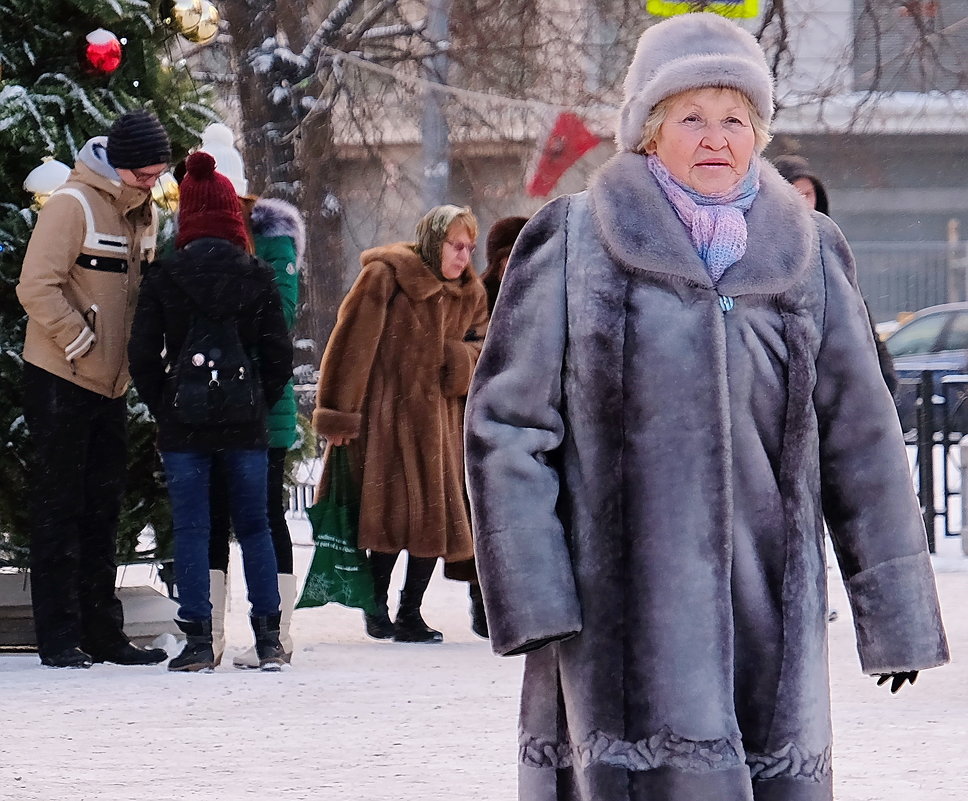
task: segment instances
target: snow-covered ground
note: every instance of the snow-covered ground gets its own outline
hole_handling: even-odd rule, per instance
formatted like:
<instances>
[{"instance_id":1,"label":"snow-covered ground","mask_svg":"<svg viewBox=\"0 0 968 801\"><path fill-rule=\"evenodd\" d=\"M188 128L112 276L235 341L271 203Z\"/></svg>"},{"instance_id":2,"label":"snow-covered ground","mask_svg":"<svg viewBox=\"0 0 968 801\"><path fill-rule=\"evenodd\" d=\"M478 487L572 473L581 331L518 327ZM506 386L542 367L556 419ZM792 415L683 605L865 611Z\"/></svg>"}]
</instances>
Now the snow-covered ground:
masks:
<instances>
[{"instance_id":1,"label":"snow-covered ground","mask_svg":"<svg viewBox=\"0 0 968 801\"><path fill-rule=\"evenodd\" d=\"M498 659L468 628L466 586L435 577L428 592L424 616L446 634L440 646L403 645L366 639L359 611L338 607L298 610L294 619L295 654L292 667L279 675L233 670L230 655L250 644L242 580L234 581L229 619L230 648L225 661L213 674L169 674L163 666L138 668L98 665L87 671L44 670L34 655L0 655L0 799L23 801L169 801L271 799L375 801L502 801L516 798L516 711L522 659ZM841 615L830 627L835 735L836 798L840 801L961 801L966 797L965 750L968 745L968 667L963 652L968 633L968 561L961 553L959 538L940 538L935 564L954 660L950 666L926 672L895 696L860 674L845 595L832 571L831 603ZM307 524L293 520L298 572L303 573L311 555ZM124 583L144 583L153 577L128 568ZM233 576L241 576L236 552Z\"/></svg>"}]
</instances>

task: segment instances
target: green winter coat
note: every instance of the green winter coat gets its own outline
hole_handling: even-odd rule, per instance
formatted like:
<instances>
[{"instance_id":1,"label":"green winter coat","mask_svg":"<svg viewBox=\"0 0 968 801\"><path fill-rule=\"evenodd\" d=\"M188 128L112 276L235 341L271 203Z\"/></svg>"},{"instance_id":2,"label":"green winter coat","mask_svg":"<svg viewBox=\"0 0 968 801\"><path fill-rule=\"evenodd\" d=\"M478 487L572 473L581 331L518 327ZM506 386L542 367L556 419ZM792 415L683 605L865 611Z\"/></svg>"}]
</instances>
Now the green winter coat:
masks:
<instances>
[{"instance_id":1,"label":"green winter coat","mask_svg":"<svg viewBox=\"0 0 968 801\"><path fill-rule=\"evenodd\" d=\"M298 296L298 266L304 242L304 232L302 220L297 209L287 202L277 199L260 199L253 207L250 221L256 255L263 260L273 269L287 327L291 332L296 319ZM290 448L297 441L297 404L291 378L284 390L283 396L271 409L268 416L269 448Z\"/></svg>"}]
</instances>

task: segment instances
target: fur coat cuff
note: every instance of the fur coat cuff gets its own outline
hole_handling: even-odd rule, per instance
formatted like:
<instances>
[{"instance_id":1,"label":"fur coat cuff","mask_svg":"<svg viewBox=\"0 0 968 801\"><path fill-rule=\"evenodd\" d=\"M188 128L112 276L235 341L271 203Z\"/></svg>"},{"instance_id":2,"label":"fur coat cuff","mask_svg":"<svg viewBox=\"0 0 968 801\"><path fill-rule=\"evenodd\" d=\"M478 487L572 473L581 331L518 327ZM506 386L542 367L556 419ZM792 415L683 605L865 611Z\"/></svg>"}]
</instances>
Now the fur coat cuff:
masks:
<instances>
[{"instance_id":1,"label":"fur coat cuff","mask_svg":"<svg viewBox=\"0 0 968 801\"><path fill-rule=\"evenodd\" d=\"M581 614L571 562L559 532L551 533L532 530L520 530L513 532L505 531L492 536L480 536L475 543L478 559L484 558L487 564L505 564L502 571L491 571L481 577L492 649L498 655L510 656L530 652L553 642L570 638L580 632L582 627ZM487 553L493 549L503 553Z\"/></svg>"},{"instance_id":2,"label":"fur coat cuff","mask_svg":"<svg viewBox=\"0 0 968 801\"><path fill-rule=\"evenodd\" d=\"M354 439L359 437L362 417L360 413L342 412L337 410L325 408L316 408L313 413L312 424L316 434L323 437L339 436Z\"/></svg>"},{"instance_id":3,"label":"fur coat cuff","mask_svg":"<svg viewBox=\"0 0 968 801\"><path fill-rule=\"evenodd\" d=\"M442 393L445 398L459 397L467 394L474 369L480 349L479 342L477 348L473 349L463 342L454 340L445 340L444 345L444 362L442 372Z\"/></svg>"},{"instance_id":4,"label":"fur coat cuff","mask_svg":"<svg viewBox=\"0 0 968 801\"><path fill-rule=\"evenodd\" d=\"M876 565L853 576L847 584L855 625L858 649L863 672L870 675L930 668L946 663L949 659L948 647L942 626L930 559L926 551L915 555L896 558Z\"/></svg>"}]
</instances>

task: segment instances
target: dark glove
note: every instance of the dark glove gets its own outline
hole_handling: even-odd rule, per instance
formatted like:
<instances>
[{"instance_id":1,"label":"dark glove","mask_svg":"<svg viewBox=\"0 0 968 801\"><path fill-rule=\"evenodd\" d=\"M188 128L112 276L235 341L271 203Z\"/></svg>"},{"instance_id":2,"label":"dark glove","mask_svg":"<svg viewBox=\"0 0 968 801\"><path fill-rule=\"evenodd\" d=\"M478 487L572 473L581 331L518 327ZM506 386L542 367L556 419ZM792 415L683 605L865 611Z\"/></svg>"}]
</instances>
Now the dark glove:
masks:
<instances>
[{"instance_id":1,"label":"dark glove","mask_svg":"<svg viewBox=\"0 0 968 801\"><path fill-rule=\"evenodd\" d=\"M877 685L881 686L890 680L892 682L891 687L891 693L896 694L906 681L913 685L917 679L918 671L914 671L900 672L881 674L877 680Z\"/></svg>"}]
</instances>

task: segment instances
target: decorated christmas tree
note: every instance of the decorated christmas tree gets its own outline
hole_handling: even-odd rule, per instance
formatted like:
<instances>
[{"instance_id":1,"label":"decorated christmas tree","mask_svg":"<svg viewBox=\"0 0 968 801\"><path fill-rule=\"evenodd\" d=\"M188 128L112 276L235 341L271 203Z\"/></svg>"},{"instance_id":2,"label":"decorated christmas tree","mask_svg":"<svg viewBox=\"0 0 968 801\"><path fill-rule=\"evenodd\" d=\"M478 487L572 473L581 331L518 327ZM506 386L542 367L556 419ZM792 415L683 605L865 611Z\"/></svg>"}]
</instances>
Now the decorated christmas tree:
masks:
<instances>
[{"instance_id":1,"label":"decorated christmas tree","mask_svg":"<svg viewBox=\"0 0 968 801\"><path fill-rule=\"evenodd\" d=\"M72 167L77 152L90 137L105 134L115 118L129 109L148 108L156 113L170 134L176 159L197 143L200 132L215 116L184 68L172 68L176 24L171 18L191 11L198 0L178 0L166 8L141 0L0 0L0 207L0 433L0 564L25 565L28 539L27 477L25 465L29 447L21 409L21 356L26 319L14 291L39 202L43 200L24 189L24 180L47 156ZM129 395L129 474L118 545L119 561L131 561L140 547L140 558L163 558L170 541L170 523L160 464L153 448L153 427L142 404ZM140 544L139 535L148 525L155 530L155 546ZM44 478L56 483L57 475Z\"/></svg>"}]
</instances>

